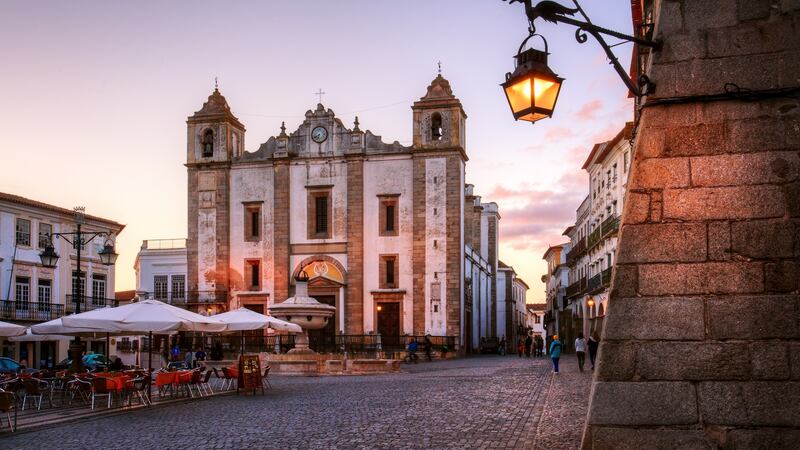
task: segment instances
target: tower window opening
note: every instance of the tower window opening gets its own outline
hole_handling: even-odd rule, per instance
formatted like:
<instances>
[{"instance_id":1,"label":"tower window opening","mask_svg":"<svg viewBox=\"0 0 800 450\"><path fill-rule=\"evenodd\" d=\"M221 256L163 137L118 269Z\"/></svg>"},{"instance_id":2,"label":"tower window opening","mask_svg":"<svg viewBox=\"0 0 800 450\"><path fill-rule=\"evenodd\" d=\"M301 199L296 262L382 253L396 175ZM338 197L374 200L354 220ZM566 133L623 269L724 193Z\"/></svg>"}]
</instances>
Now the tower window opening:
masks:
<instances>
[{"instance_id":1,"label":"tower window opening","mask_svg":"<svg viewBox=\"0 0 800 450\"><path fill-rule=\"evenodd\" d=\"M202 155L204 157L209 157L213 156L213 149L214 143L213 145L214 138L212 129L206 129L203 135L202 146L203 146Z\"/></svg>"},{"instance_id":2,"label":"tower window opening","mask_svg":"<svg viewBox=\"0 0 800 450\"><path fill-rule=\"evenodd\" d=\"M442 116L438 113L433 113L431 120L431 135L433 141L441 141L443 133L442 122Z\"/></svg>"}]
</instances>

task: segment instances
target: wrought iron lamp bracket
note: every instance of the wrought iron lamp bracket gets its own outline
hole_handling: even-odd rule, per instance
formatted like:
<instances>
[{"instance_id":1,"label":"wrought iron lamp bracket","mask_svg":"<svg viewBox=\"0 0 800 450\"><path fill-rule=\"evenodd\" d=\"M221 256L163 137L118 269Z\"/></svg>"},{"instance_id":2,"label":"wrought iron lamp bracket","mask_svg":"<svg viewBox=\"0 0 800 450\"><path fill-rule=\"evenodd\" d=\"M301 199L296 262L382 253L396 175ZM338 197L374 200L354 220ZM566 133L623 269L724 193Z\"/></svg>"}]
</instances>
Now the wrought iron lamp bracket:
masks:
<instances>
[{"instance_id":1,"label":"wrought iron lamp bracket","mask_svg":"<svg viewBox=\"0 0 800 450\"><path fill-rule=\"evenodd\" d=\"M605 41L604 36L609 36L656 50L660 50L662 43L658 40L645 39L629 35L594 25L582 9L577 0L572 0L577 8L571 9L552 1L541 1L536 6L532 6L532 0L502 0L511 3L519 2L524 3L526 15L529 23L529 38L536 33L534 21L539 18L549 22L569 24L576 27L575 36L577 42L582 44L588 41L587 33L592 35L598 42L605 52L611 65L631 92L638 97L651 94L655 91L655 84L645 75L640 75L636 81L632 80L613 52L610 45ZM585 21L577 20L571 16L578 12L584 17Z\"/></svg>"}]
</instances>

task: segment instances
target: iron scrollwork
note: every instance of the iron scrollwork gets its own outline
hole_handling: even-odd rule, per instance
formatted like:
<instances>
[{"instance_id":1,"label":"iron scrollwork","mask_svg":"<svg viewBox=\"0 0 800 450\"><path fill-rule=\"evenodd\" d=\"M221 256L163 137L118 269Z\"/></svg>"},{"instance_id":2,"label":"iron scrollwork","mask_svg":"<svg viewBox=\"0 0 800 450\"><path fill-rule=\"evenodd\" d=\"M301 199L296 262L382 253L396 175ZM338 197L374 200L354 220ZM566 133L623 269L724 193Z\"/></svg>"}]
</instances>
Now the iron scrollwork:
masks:
<instances>
[{"instance_id":1,"label":"iron scrollwork","mask_svg":"<svg viewBox=\"0 0 800 450\"><path fill-rule=\"evenodd\" d=\"M577 0L573 0L576 8L570 8L553 1L541 1L533 7L532 0L503 0L510 4L517 3L524 3L526 14L529 24L529 34L533 35L536 31L534 21L539 19L556 24L563 23L577 27L575 34L576 41L582 44L588 41L588 34L592 35L602 47L615 70L631 92L638 97L654 93L655 85L646 75L642 75L634 82L620 63L618 59L602 35L610 36L621 40L657 50L661 47L661 41L642 38L628 35L594 25L583 10ZM579 20L573 17L578 12L585 20Z\"/></svg>"}]
</instances>

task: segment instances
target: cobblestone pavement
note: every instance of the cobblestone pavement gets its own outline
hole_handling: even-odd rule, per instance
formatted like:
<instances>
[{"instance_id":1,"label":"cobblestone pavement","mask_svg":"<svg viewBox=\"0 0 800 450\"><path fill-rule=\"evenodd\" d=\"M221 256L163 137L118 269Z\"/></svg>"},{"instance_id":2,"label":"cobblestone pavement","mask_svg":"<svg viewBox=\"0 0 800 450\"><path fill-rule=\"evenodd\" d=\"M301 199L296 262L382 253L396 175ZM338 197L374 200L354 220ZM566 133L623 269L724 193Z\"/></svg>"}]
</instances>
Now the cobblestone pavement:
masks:
<instances>
[{"instance_id":1,"label":"cobblestone pavement","mask_svg":"<svg viewBox=\"0 0 800 450\"><path fill-rule=\"evenodd\" d=\"M588 404L592 378L591 365L587 360L584 373L580 373L575 354L566 354L560 360L560 373L553 377L546 395L544 410L539 422L535 440L535 448L552 450L561 449L576 449L580 447L581 439L588 408Z\"/></svg>"},{"instance_id":2,"label":"cobblestone pavement","mask_svg":"<svg viewBox=\"0 0 800 450\"><path fill-rule=\"evenodd\" d=\"M521 359L514 357L485 356L403 366L407 373L388 375L327 377L272 377L273 388L264 396L227 396L140 411L89 421L70 423L13 435L0 436L0 448L204 448L549 448L534 444L538 432L549 439L551 427L558 426L560 431L582 427L582 416L579 424L565 424L560 421L574 419L557 413L548 414L548 427L539 428L546 392L559 393L550 388L553 377L547 359ZM558 384L569 379L567 373L559 375Z\"/></svg>"}]
</instances>

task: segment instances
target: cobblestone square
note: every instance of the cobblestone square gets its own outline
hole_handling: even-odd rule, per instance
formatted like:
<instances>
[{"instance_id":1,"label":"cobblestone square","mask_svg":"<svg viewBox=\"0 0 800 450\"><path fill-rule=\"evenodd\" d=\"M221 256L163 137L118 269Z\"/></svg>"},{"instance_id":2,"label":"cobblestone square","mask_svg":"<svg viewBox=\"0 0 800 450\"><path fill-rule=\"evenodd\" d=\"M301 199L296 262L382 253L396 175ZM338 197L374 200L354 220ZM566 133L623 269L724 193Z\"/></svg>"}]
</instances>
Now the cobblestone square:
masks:
<instances>
[{"instance_id":1,"label":"cobblestone square","mask_svg":"<svg viewBox=\"0 0 800 450\"><path fill-rule=\"evenodd\" d=\"M576 373L577 369L568 360L559 376L552 375L548 359L485 356L404 366L405 373L389 375L328 377L273 377L273 389L264 396L227 396L144 410L88 421L64 424L0 438L1 448L324 448L572 448L578 446L591 373ZM553 401L544 414L545 422L540 423L549 394ZM535 445L539 434L545 446Z\"/></svg>"}]
</instances>

